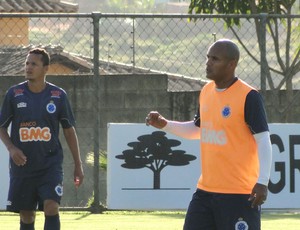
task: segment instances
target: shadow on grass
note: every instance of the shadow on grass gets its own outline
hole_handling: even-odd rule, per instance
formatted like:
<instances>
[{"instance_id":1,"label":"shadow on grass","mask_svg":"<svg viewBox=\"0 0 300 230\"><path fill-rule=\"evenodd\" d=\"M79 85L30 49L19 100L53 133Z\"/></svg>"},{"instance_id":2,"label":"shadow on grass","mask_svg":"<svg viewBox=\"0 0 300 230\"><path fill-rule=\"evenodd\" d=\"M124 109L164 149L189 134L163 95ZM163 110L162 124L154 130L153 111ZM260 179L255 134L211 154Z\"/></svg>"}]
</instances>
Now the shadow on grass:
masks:
<instances>
[{"instance_id":1,"label":"shadow on grass","mask_svg":"<svg viewBox=\"0 0 300 230\"><path fill-rule=\"evenodd\" d=\"M158 216L162 217L164 216L170 218L179 218L181 219L185 217L186 212L184 211L139 211L129 210L131 211L123 210L110 211L112 210L103 212L103 214L108 215L125 215L129 216L133 215L137 216L136 215L144 216L142 215L153 216Z\"/></svg>"}]
</instances>

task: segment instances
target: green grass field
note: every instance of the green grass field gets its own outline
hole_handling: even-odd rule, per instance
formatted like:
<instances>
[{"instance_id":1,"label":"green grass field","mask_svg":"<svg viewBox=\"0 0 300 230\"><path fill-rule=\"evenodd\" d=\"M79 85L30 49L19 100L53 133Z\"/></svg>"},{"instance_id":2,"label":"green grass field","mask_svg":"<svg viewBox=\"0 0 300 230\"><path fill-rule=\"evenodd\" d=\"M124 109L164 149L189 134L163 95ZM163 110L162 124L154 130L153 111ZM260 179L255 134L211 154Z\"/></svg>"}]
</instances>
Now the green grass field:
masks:
<instances>
[{"instance_id":1,"label":"green grass field","mask_svg":"<svg viewBox=\"0 0 300 230\"><path fill-rule=\"evenodd\" d=\"M64 230L157 230L182 230L182 226L185 214L183 211L153 211L149 212L141 211L107 211L101 214L92 214L88 212L68 212L60 212L61 222L61 229ZM262 217L262 230L296 230L300 228L300 213L279 213L263 212ZM16 214L5 212L0 212L0 229L7 230L19 230L19 218ZM44 218L43 213L39 212L37 215L36 224L36 230L42 230Z\"/></svg>"}]
</instances>

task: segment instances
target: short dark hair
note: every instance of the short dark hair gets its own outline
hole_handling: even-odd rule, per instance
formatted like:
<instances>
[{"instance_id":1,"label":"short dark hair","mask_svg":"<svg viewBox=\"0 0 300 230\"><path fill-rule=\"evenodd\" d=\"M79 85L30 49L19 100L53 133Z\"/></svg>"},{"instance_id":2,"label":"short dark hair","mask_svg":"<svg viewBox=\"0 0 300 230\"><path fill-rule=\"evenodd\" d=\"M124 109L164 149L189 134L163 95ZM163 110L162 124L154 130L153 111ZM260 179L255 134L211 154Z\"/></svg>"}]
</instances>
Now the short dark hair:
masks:
<instances>
[{"instance_id":1,"label":"short dark hair","mask_svg":"<svg viewBox=\"0 0 300 230\"><path fill-rule=\"evenodd\" d=\"M42 55L42 61L44 66L48 66L50 63L50 57L48 53L45 49L39 48L35 48L31 50L30 50L28 54L38 54Z\"/></svg>"},{"instance_id":2,"label":"short dark hair","mask_svg":"<svg viewBox=\"0 0 300 230\"><path fill-rule=\"evenodd\" d=\"M217 44L223 46L226 50L226 54L228 59L232 60L236 60L238 63L240 56L240 54L238 46L231 40L227 39L223 38L225 39L220 39L215 42L214 44Z\"/></svg>"}]
</instances>

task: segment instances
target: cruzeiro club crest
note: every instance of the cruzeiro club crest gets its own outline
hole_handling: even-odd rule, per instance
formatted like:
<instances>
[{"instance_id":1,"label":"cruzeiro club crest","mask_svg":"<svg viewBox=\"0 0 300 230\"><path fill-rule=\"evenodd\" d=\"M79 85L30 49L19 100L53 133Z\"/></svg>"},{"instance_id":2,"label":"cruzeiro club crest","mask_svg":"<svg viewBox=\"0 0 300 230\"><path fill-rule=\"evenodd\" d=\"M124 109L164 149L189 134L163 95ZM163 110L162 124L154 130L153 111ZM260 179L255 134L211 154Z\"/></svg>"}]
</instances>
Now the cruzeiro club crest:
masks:
<instances>
[{"instance_id":1,"label":"cruzeiro club crest","mask_svg":"<svg viewBox=\"0 0 300 230\"><path fill-rule=\"evenodd\" d=\"M55 190L58 196L62 196L63 194L63 186L60 184L58 184L55 188Z\"/></svg>"},{"instance_id":2,"label":"cruzeiro club crest","mask_svg":"<svg viewBox=\"0 0 300 230\"><path fill-rule=\"evenodd\" d=\"M238 222L235 224L235 230L248 230L249 228L247 222L242 219L244 218L239 218Z\"/></svg>"},{"instance_id":3,"label":"cruzeiro club crest","mask_svg":"<svg viewBox=\"0 0 300 230\"><path fill-rule=\"evenodd\" d=\"M222 115L224 118L228 118L231 114L231 108L229 106L225 106L222 110Z\"/></svg>"},{"instance_id":4,"label":"cruzeiro club crest","mask_svg":"<svg viewBox=\"0 0 300 230\"><path fill-rule=\"evenodd\" d=\"M54 113L56 110L56 106L53 101L51 101L47 104L46 108L49 113Z\"/></svg>"}]
</instances>

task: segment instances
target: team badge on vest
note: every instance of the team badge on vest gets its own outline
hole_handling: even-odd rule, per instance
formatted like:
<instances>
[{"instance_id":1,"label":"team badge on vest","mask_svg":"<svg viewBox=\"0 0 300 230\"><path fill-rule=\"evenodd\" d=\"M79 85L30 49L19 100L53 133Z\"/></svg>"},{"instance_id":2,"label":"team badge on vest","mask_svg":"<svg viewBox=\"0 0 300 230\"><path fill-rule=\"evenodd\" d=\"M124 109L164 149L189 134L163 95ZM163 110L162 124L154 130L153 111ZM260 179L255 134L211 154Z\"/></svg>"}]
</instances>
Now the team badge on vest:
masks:
<instances>
[{"instance_id":1,"label":"team badge on vest","mask_svg":"<svg viewBox=\"0 0 300 230\"><path fill-rule=\"evenodd\" d=\"M229 117L231 114L231 110L229 106L225 106L222 111L222 116L225 118Z\"/></svg>"},{"instance_id":2,"label":"team badge on vest","mask_svg":"<svg viewBox=\"0 0 300 230\"><path fill-rule=\"evenodd\" d=\"M249 228L247 222L245 221L241 218L240 217L238 221L235 225L235 230L248 230Z\"/></svg>"},{"instance_id":3,"label":"team badge on vest","mask_svg":"<svg viewBox=\"0 0 300 230\"><path fill-rule=\"evenodd\" d=\"M54 101L50 101L47 105L46 108L49 113L54 113L56 110L56 105L52 102Z\"/></svg>"}]
</instances>

